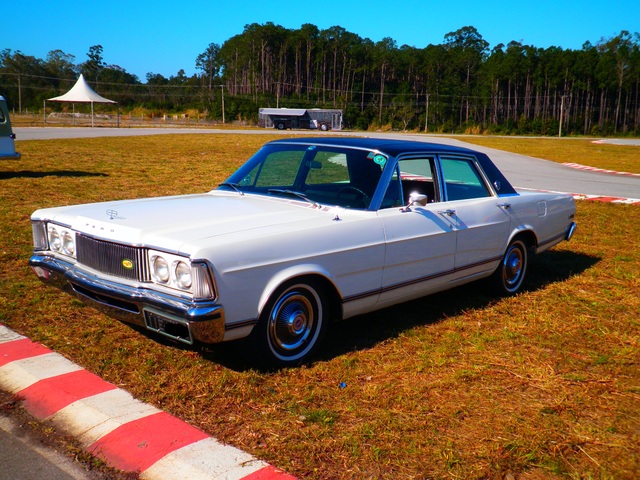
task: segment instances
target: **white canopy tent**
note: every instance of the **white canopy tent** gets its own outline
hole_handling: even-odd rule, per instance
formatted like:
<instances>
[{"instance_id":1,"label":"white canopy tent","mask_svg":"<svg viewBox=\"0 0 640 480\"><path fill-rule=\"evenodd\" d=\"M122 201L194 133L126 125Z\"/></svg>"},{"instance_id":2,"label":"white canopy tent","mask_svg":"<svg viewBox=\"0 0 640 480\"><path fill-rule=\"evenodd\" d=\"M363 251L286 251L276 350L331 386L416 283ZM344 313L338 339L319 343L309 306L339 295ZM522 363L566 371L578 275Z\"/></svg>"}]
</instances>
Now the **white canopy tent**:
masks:
<instances>
[{"instance_id":1,"label":"white canopy tent","mask_svg":"<svg viewBox=\"0 0 640 480\"><path fill-rule=\"evenodd\" d=\"M117 102L105 98L96 93L88 84L84 78L85 77L81 74L76 83L68 92L63 95L57 97L49 98L48 101L78 103L91 103L91 110L92 128L94 125L94 103L110 103L117 104ZM46 99L44 102L45 124L46 122Z\"/></svg>"}]
</instances>

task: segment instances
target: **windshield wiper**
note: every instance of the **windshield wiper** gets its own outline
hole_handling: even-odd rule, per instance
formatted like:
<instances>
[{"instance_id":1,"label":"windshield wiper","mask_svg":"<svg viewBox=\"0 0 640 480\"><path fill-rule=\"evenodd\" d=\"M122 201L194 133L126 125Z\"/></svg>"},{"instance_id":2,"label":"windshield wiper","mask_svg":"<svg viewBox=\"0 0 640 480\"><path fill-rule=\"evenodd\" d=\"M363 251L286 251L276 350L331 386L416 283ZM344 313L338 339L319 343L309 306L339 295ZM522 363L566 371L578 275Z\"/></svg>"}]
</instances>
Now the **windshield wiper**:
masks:
<instances>
[{"instance_id":1,"label":"windshield wiper","mask_svg":"<svg viewBox=\"0 0 640 480\"><path fill-rule=\"evenodd\" d=\"M230 187L234 190L241 195L245 195L244 194L240 189L237 184L228 182L225 182L218 185L219 187L222 186Z\"/></svg>"},{"instance_id":2,"label":"windshield wiper","mask_svg":"<svg viewBox=\"0 0 640 480\"><path fill-rule=\"evenodd\" d=\"M286 189L268 189L268 193L275 193L289 195L297 197L304 200L309 203L315 206L319 207L318 203L310 199L303 193L297 191Z\"/></svg>"}]
</instances>

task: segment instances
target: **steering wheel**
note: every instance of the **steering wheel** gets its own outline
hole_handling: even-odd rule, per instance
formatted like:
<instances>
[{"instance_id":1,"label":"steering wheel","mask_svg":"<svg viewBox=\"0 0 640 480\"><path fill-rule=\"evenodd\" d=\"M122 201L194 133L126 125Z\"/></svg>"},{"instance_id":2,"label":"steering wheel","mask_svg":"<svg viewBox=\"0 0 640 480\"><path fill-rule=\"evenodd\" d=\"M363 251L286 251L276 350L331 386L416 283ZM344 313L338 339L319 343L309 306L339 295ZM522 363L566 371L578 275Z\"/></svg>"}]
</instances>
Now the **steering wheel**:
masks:
<instances>
[{"instance_id":1,"label":"steering wheel","mask_svg":"<svg viewBox=\"0 0 640 480\"><path fill-rule=\"evenodd\" d=\"M341 188L337 193L337 198L339 198L346 192L350 191L355 192L359 196L356 200L362 204L362 207L367 207L370 202L370 197L361 189L352 185L348 185Z\"/></svg>"}]
</instances>

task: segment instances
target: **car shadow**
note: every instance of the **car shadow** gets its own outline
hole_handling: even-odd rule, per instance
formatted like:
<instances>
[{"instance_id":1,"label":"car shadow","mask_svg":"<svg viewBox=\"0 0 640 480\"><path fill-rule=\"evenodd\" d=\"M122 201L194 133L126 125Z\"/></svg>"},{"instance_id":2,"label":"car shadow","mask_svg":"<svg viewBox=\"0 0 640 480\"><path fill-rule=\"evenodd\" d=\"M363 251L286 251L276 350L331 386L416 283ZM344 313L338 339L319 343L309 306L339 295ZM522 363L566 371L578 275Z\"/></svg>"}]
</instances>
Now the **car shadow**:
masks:
<instances>
[{"instance_id":1,"label":"car shadow","mask_svg":"<svg viewBox=\"0 0 640 480\"><path fill-rule=\"evenodd\" d=\"M44 172L30 171L0 172L0 180L14 179L19 178L43 178L52 176L61 177L108 177L108 175L103 173L76 171L60 170L62 171L48 171Z\"/></svg>"},{"instance_id":2,"label":"car shadow","mask_svg":"<svg viewBox=\"0 0 640 480\"><path fill-rule=\"evenodd\" d=\"M471 309L484 308L500 300L487 286L487 282L480 280L446 291L421 298L333 324L330 329L320 350L312 361L327 361L350 352L369 349L382 342L398 336L403 332L419 326L425 326L443 321ZM530 262L528 274L523 292L533 292L563 281L580 274L600 261L599 257L568 251L550 251L534 257ZM204 358L236 371L255 369L261 370L261 366L250 363L243 354L244 349L241 341L213 345L200 351Z\"/></svg>"}]
</instances>

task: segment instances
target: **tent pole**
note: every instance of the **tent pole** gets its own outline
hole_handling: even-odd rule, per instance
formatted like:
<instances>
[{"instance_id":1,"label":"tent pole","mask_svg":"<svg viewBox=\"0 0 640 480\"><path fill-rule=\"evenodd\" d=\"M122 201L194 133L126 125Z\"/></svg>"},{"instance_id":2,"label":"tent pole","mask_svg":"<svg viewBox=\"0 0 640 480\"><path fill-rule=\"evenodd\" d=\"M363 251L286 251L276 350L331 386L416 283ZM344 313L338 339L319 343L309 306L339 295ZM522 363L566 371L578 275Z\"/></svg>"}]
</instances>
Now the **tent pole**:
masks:
<instances>
[{"instance_id":1,"label":"tent pole","mask_svg":"<svg viewBox=\"0 0 640 480\"><path fill-rule=\"evenodd\" d=\"M94 126L94 104L92 100L91 105L91 111L92 129Z\"/></svg>"},{"instance_id":2,"label":"tent pole","mask_svg":"<svg viewBox=\"0 0 640 480\"><path fill-rule=\"evenodd\" d=\"M46 100L43 100L43 123L46 127Z\"/></svg>"}]
</instances>

